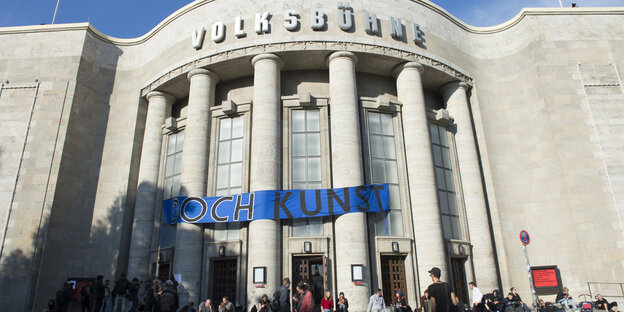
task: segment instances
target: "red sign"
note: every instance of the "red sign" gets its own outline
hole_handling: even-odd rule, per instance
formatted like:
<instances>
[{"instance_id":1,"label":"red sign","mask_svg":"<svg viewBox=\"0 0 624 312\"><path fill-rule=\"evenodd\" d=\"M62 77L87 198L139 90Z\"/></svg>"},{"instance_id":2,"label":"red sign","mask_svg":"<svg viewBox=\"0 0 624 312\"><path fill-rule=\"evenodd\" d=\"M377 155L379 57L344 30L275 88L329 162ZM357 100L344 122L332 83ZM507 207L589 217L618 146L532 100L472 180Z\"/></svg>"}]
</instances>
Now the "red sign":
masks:
<instances>
[{"instance_id":1,"label":"red sign","mask_svg":"<svg viewBox=\"0 0 624 312\"><path fill-rule=\"evenodd\" d=\"M556 271L553 267L548 269L533 269L532 272L533 276L534 284L536 288L545 287L558 287L558 284Z\"/></svg>"},{"instance_id":2,"label":"red sign","mask_svg":"<svg viewBox=\"0 0 624 312\"><path fill-rule=\"evenodd\" d=\"M520 233L520 239L524 246L528 245L530 242L530 238L528 232L524 230L523 229Z\"/></svg>"}]
</instances>

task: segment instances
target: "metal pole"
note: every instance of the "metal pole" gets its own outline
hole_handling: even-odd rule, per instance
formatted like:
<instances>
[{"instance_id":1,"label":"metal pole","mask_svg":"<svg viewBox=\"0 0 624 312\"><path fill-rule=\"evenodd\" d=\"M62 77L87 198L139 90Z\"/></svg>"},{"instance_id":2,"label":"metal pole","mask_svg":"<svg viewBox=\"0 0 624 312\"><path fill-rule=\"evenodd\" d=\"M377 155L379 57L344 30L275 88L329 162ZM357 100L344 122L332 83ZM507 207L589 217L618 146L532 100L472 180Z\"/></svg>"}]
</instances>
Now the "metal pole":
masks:
<instances>
[{"instance_id":1,"label":"metal pole","mask_svg":"<svg viewBox=\"0 0 624 312\"><path fill-rule=\"evenodd\" d=\"M524 245L524 254L525 254L527 270L530 283L533 301L533 308L537 310L537 304L536 291L534 285L533 276L532 278L531 268L530 264L526 245Z\"/></svg>"},{"instance_id":2,"label":"metal pole","mask_svg":"<svg viewBox=\"0 0 624 312\"><path fill-rule=\"evenodd\" d=\"M57 0L57 2L54 13L52 21L51 25L52 24L56 23L55 22L56 17L60 1L61 0Z\"/></svg>"},{"instance_id":3,"label":"metal pole","mask_svg":"<svg viewBox=\"0 0 624 312\"><path fill-rule=\"evenodd\" d=\"M563 8L563 5L561 0L559 0L560 7Z\"/></svg>"}]
</instances>

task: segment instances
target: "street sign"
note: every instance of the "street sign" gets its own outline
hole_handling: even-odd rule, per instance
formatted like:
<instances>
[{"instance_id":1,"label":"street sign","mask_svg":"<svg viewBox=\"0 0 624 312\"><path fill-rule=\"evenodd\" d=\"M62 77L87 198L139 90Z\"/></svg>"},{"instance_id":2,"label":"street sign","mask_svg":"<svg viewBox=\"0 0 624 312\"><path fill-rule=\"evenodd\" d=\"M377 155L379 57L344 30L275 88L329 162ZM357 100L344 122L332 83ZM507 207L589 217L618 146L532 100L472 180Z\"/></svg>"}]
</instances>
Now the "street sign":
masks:
<instances>
[{"instance_id":1,"label":"street sign","mask_svg":"<svg viewBox=\"0 0 624 312\"><path fill-rule=\"evenodd\" d=\"M528 232L524 230L523 229L520 233L520 239L524 246L528 245L530 242L530 238Z\"/></svg>"}]
</instances>

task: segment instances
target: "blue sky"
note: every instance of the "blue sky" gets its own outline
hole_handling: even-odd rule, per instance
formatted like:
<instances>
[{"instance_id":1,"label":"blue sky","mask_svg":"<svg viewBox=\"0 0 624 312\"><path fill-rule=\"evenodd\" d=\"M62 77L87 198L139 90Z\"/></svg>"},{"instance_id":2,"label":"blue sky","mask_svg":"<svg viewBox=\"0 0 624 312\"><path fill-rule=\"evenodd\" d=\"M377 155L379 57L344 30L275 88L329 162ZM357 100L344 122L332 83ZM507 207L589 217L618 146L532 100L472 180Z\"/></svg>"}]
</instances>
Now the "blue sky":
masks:
<instances>
[{"instance_id":1,"label":"blue sky","mask_svg":"<svg viewBox=\"0 0 624 312\"><path fill-rule=\"evenodd\" d=\"M97 29L105 34L121 38L131 38L143 35L176 10L193 1L191 0L60 0L56 23L90 22ZM505 22L514 16L524 7L559 7L559 0L432 0L437 4L470 25L479 26L492 26ZM57 0L0 0L0 27L45 24L51 23L55 6ZM561 0L565 7L569 7L573 2L582 7L597 6L624 6L624 0Z\"/></svg>"}]
</instances>

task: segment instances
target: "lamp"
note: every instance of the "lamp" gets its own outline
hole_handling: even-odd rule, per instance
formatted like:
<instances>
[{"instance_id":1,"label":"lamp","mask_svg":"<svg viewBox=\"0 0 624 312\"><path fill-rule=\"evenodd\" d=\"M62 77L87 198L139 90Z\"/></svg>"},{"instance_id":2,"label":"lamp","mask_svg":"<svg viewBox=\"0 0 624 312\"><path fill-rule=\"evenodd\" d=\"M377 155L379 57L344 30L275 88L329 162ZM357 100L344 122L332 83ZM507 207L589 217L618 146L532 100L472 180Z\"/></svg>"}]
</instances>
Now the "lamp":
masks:
<instances>
[{"instance_id":1,"label":"lamp","mask_svg":"<svg viewBox=\"0 0 624 312\"><path fill-rule=\"evenodd\" d=\"M394 253L398 253L399 251L399 243L397 242L392 242L392 250Z\"/></svg>"},{"instance_id":2,"label":"lamp","mask_svg":"<svg viewBox=\"0 0 624 312\"><path fill-rule=\"evenodd\" d=\"M225 246L219 246L218 251L218 256L223 257L221 256L225 256Z\"/></svg>"},{"instance_id":3,"label":"lamp","mask_svg":"<svg viewBox=\"0 0 624 312\"><path fill-rule=\"evenodd\" d=\"M311 253L312 250L311 243L310 241L305 241L303 247L305 253Z\"/></svg>"},{"instance_id":4,"label":"lamp","mask_svg":"<svg viewBox=\"0 0 624 312\"><path fill-rule=\"evenodd\" d=\"M465 247L463 245L459 245L458 247L458 251L460 255L464 255L466 251L465 252Z\"/></svg>"}]
</instances>

